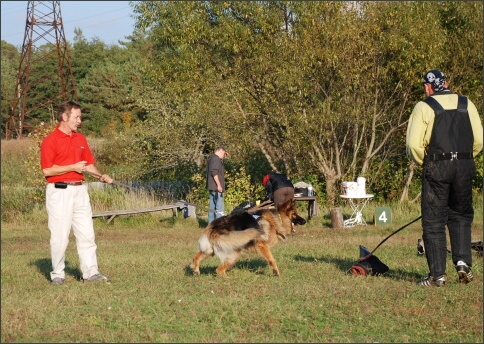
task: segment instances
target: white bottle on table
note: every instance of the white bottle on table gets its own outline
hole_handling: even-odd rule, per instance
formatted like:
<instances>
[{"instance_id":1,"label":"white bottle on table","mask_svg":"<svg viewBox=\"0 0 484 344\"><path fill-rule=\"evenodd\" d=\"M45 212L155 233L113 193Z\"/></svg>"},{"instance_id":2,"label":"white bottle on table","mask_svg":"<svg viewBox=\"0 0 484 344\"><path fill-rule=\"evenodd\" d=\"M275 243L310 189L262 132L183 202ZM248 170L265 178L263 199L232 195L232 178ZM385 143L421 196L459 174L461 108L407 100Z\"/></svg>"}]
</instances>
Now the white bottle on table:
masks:
<instances>
[{"instance_id":1,"label":"white bottle on table","mask_svg":"<svg viewBox=\"0 0 484 344\"><path fill-rule=\"evenodd\" d=\"M308 196L311 197L312 197L314 192L313 193L313 188L312 184L308 184Z\"/></svg>"}]
</instances>

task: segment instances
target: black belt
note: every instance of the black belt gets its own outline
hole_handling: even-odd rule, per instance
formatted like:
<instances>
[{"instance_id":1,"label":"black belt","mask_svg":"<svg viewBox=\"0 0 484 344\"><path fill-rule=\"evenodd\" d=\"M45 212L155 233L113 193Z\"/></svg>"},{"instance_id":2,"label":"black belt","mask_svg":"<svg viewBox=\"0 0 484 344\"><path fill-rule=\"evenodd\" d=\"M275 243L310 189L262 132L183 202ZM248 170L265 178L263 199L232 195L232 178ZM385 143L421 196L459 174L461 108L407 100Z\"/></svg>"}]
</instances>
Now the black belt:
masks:
<instances>
[{"instance_id":1,"label":"black belt","mask_svg":"<svg viewBox=\"0 0 484 344\"><path fill-rule=\"evenodd\" d=\"M74 186L78 186L83 185L84 182L82 181L78 181L74 182L55 182L54 184L55 188L62 189L66 189L68 185Z\"/></svg>"},{"instance_id":2,"label":"black belt","mask_svg":"<svg viewBox=\"0 0 484 344\"><path fill-rule=\"evenodd\" d=\"M452 152L450 153L430 154L426 157L429 161L446 160L452 160L469 159L473 159L473 153L465 152L466 153Z\"/></svg>"}]
</instances>

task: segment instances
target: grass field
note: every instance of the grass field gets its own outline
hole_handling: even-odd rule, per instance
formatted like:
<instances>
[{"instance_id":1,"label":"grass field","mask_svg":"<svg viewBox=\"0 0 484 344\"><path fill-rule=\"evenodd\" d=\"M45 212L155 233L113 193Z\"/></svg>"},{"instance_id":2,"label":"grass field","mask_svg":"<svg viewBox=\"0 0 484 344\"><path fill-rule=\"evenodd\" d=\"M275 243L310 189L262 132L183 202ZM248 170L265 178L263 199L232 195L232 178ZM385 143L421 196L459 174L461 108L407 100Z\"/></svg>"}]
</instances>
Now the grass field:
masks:
<instances>
[{"instance_id":1,"label":"grass field","mask_svg":"<svg viewBox=\"0 0 484 344\"><path fill-rule=\"evenodd\" d=\"M315 218L272 250L281 271L281 277L275 278L266 262L254 255L247 255L230 271L226 279L215 276L214 272L219 262L216 258L207 259L201 266L201 276L193 276L188 266L197 249L197 240L203 226L203 220L172 218L158 214L118 217L110 225L100 218L95 220L100 271L113 279L111 285L81 283L78 259L73 236L67 251L66 285L51 287L49 279L50 266L49 237L46 216L40 211L30 220L2 223L1 262L1 342L326 342L483 342L483 277L482 259L473 251L475 281L467 285L459 285L449 254L448 261L448 282L444 288L426 288L415 285L428 271L424 257L417 256L416 243L421 234L419 221L389 239L374 254L391 268L384 276L356 277L346 273L359 257L359 244L372 249L389 234L418 215L395 216L394 225L376 227L372 225L342 229L327 228L327 216ZM473 240L482 240L482 210L474 225Z\"/></svg>"},{"instance_id":2,"label":"grass field","mask_svg":"<svg viewBox=\"0 0 484 344\"><path fill-rule=\"evenodd\" d=\"M1 301L1 342L170 342L175 343L198 342L204 343L225 342L388 342L483 343L483 260L473 251L475 280L467 285L459 285L449 254L447 286L440 288L423 288L415 284L428 273L425 258L417 255L417 241L421 236L420 220L390 238L374 254L391 269L383 276L356 277L346 273L359 257L359 245L372 249L394 231L419 216L419 203L383 204L369 203L364 213L368 226L332 230L329 209L320 201L320 214L273 249L282 277L274 278L267 263L256 255L245 255L224 279L214 275L219 262L216 258L207 259L201 266L201 276L193 276L188 266L197 250L197 240L206 222L206 215L196 219L169 216L169 212L117 217L109 224L101 218L95 219L100 271L113 279L111 284L84 284L80 279L81 275L73 234L66 255L66 285L50 286L49 274L51 267L47 221L41 193L32 187L34 175L39 174L37 159L29 162L29 146L27 141L2 142ZM94 211L136 208L157 205L154 198L109 189L90 191ZM472 240L483 240L482 194L476 194ZM372 214L376 206L391 206L393 225L373 226Z\"/></svg>"}]
</instances>

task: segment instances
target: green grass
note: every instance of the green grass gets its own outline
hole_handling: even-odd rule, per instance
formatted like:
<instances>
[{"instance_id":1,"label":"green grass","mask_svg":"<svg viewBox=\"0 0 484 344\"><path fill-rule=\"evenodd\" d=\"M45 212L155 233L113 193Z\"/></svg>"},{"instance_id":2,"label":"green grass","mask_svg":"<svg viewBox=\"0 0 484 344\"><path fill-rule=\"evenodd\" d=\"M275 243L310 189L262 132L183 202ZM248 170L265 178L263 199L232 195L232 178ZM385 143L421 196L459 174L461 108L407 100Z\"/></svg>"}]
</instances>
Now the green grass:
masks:
<instances>
[{"instance_id":1,"label":"green grass","mask_svg":"<svg viewBox=\"0 0 484 344\"><path fill-rule=\"evenodd\" d=\"M299 227L297 232L272 250L281 271L281 278L274 277L267 263L256 255L245 255L229 273L226 279L214 276L219 260L211 257L202 263L200 277L193 276L188 266L197 249L197 241L205 220L173 218L160 214L153 214L118 217L110 225L100 218L95 220L100 271L113 279L112 285L81 283L78 259L73 236L67 250L66 285L52 287L49 282L50 263L49 240L46 216L40 211L26 219L2 224L1 263L2 272L1 285L1 342L376 342L483 342L482 260L473 252L475 282L467 285L459 285L449 255L448 260L448 284L442 288L425 288L416 286L416 282L428 273L425 258L416 255L416 245L421 232L419 221L392 237L374 253L390 267L390 271L381 277L355 277L346 273L358 258L360 244L372 249L386 236L418 215L401 214L396 210L393 225L381 227L371 225L346 229L332 229L327 226L329 220L325 210L308 224ZM482 240L482 210L474 223L473 240Z\"/></svg>"},{"instance_id":2,"label":"green grass","mask_svg":"<svg viewBox=\"0 0 484 344\"><path fill-rule=\"evenodd\" d=\"M206 213L198 220L168 217L168 212L116 217L110 224L99 218L95 219L100 271L113 279L112 284L85 284L80 281L81 275L73 234L66 253L66 285L51 287L49 277L51 266L47 222L42 187L35 188L30 178L38 172L38 161L27 166L22 162L29 156L27 141L2 141L1 303L1 342L329 342L483 342L483 260L473 253L475 282L460 286L449 255L447 262L448 282L444 288L421 288L415 283L428 273L425 258L417 256L417 240L422 236L420 222L416 222L390 238L374 254L391 268L383 277L355 277L346 273L359 257L359 244L372 250L387 236L419 215L419 203L378 204L372 200L365 209L364 216L369 225L351 228L332 229L329 210L320 202L320 214L272 250L282 274L280 278L273 277L268 264L256 255L245 255L224 279L214 275L219 262L215 257L205 260L201 267L201 276L194 277L188 267L197 249L197 240L206 222ZM114 188L90 191L93 210L126 209L160 205L151 195ZM393 225L373 226L372 214L376 206L391 206ZM474 196L476 209L472 240L482 240L482 193ZM305 205L298 202L300 212L305 215ZM349 206L342 204L346 216L350 211Z\"/></svg>"}]
</instances>

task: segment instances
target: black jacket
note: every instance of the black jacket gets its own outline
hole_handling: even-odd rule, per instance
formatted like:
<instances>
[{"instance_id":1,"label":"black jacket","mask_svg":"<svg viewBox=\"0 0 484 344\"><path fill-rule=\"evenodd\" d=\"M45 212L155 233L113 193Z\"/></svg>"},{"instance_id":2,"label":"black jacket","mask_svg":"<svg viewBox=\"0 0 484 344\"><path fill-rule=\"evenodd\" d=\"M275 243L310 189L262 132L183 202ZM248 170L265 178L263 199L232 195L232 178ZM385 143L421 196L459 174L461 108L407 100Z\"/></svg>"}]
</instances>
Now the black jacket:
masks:
<instances>
[{"instance_id":1,"label":"black jacket","mask_svg":"<svg viewBox=\"0 0 484 344\"><path fill-rule=\"evenodd\" d=\"M282 188L283 187L294 187L291 181L290 181L285 174L269 173L269 178L265 186L265 188L268 194L271 194L278 189Z\"/></svg>"}]
</instances>

